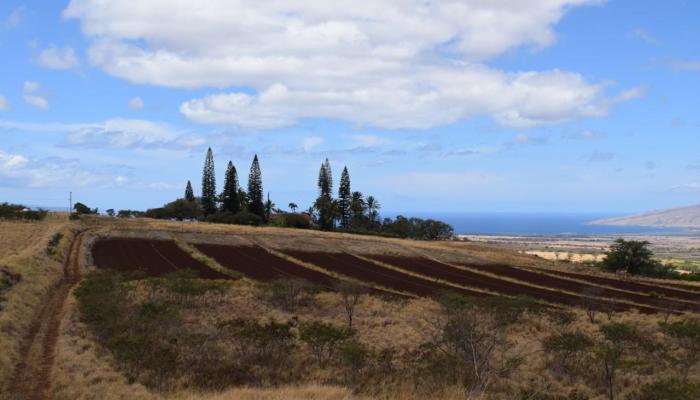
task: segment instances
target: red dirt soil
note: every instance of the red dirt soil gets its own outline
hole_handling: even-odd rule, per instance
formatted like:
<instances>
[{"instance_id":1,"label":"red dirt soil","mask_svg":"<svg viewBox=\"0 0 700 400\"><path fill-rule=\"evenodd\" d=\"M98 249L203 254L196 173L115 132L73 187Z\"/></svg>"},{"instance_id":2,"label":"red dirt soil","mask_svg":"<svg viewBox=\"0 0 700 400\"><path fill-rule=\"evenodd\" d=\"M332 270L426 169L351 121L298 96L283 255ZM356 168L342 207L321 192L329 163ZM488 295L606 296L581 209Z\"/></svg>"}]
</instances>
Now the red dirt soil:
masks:
<instances>
[{"instance_id":1,"label":"red dirt soil","mask_svg":"<svg viewBox=\"0 0 700 400\"><path fill-rule=\"evenodd\" d=\"M655 292L666 297L678 298L690 301L700 301L700 293L691 293L687 291L673 289L665 286L671 286L692 291L693 289L688 285L677 285L670 283L663 286L646 283L642 283L627 281L623 280L579 273L575 273L551 269L535 268L530 269L544 272L584 281L617 288L627 290L645 293Z\"/></svg>"},{"instance_id":2,"label":"red dirt soil","mask_svg":"<svg viewBox=\"0 0 700 400\"><path fill-rule=\"evenodd\" d=\"M577 293L581 293L588 289L599 290L602 297L618 299L625 299L639 304L643 304L661 307L667 307L676 310L690 310L694 308L694 304L678 301L668 298L662 301L645 295L654 291L655 287L650 287L642 293L633 293L596 286L567 279L548 275L532 270L526 270L502 264L467 264L459 263L459 265L464 267L507 277L517 280L534 284L541 286L550 287ZM631 291L635 291L633 285L626 286L623 282L618 282L614 287ZM677 291L670 292L679 292L679 296L673 296L682 299L684 294L688 300L693 300L693 294Z\"/></svg>"},{"instance_id":3,"label":"red dirt soil","mask_svg":"<svg viewBox=\"0 0 700 400\"><path fill-rule=\"evenodd\" d=\"M263 281L269 281L281 278L298 278L331 290L336 279L325 274L302 266L274 255L259 246L240 246L209 244L194 244L197 250L214 259L224 267L241 273L252 279Z\"/></svg>"},{"instance_id":4,"label":"red dirt soil","mask_svg":"<svg viewBox=\"0 0 700 400\"><path fill-rule=\"evenodd\" d=\"M526 285L500 279L464 270L436 261L425 258L382 255L367 255L365 256L384 263L392 265L405 270L466 286L480 288L507 295L517 295L530 297L534 299L575 306L580 306L584 300L579 296ZM631 306L611 301L600 300L601 303L615 310L622 311L630 310ZM643 306L639 306L640 311L650 313L656 310Z\"/></svg>"},{"instance_id":5,"label":"red dirt soil","mask_svg":"<svg viewBox=\"0 0 700 400\"><path fill-rule=\"evenodd\" d=\"M121 271L144 271L147 275L156 277L179 270L190 269L197 272L199 278L208 279L232 279L228 276L210 268L201 262L195 259L179 247L172 241L124 238L99 239L93 246L92 252L94 261L98 268L106 268Z\"/></svg>"},{"instance_id":6,"label":"red dirt soil","mask_svg":"<svg viewBox=\"0 0 700 400\"><path fill-rule=\"evenodd\" d=\"M346 253L333 253L284 250L285 253L304 262L310 263L327 270L363 281L377 284L390 289L412 293L421 296L429 296L442 291L451 291L473 297L485 297L484 293L462 289L405 274L364 260Z\"/></svg>"}]
</instances>

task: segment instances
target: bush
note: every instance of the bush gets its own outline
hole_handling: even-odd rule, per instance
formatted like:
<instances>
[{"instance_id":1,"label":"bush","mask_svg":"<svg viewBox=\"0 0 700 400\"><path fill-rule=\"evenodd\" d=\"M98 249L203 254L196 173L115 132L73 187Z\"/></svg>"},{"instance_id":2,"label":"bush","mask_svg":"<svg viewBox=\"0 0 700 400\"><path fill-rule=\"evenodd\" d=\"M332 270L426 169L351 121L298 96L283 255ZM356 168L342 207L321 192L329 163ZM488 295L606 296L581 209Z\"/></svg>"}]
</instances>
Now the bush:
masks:
<instances>
[{"instance_id":1,"label":"bush","mask_svg":"<svg viewBox=\"0 0 700 400\"><path fill-rule=\"evenodd\" d=\"M352 336L352 331L346 329L335 327L334 325L318 321L312 321L310 322L303 322L300 326L300 339L307 344L312 353L316 358L321 367L325 367L326 363L332 358L338 347L345 340Z\"/></svg>"},{"instance_id":2,"label":"bush","mask_svg":"<svg viewBox=\"0 0 700 400\"><path fill-rule=\"evenodd\" d=\"M543 344L544 351L552 356L552 364L560 371L570 376L575 374L579 369L581 365L582 357L593 345L593 341L589 336L582 332L564 332L551 335L544 339Z\"/></svg>"},{"instance_id":3,"label":"bush","mask_svg":"<svg viewBox=\"0 0 700 400\"><path fill-rule=\"evenodd\" d=\"M206 222L217 223L247 225L257 226L261 225L263 221L261 217L255 214L250 213L246 211L242 211L238 213L234 214L228 211L220 211L210 215L206 218Z\"/></svg>"},{"instance_id":4,"label":"bush","mask_svg":"<svg viewBox=\"0 0 700 400\"><path fill-rule=\"evenodd\" d=\"M695 400L700 399L700 383L689 383L674 379L667 379L665 380L661 380L645 385L637 395L630 396L632 400Z\"/></svg>"},{"instance_id":5,"label":"bush","mask_svg":"<svg viewBox=\"0 0 700 400\"><path fill-rule=\"evenodd\" d=\"M357 380L358 375L365 366L370 352L364 345L354 340L348 340L339 347L339 358L342 365L348 370L347 378L351 384L354 384Z\"/></svg>"},{"instance_id":6,"label":"bush","mask_svg":"<svg viewBox=\"0 0 700 400\"><path fill-rule=\"evenodd\" d=\"M311 228L312 224L312 220L310 216L306 214L296 213L289 213L287 214L283 214L284 226L292 228L307 229Z\"/></svg>"},{"instance_id":7,"label":"bush","mask_svg":"<svg viewBox=\"0 0 700 400\"><path fill-rule=\"evenodd\" d=\"M175 219L179 220L190 219L199 219L202 215L199 205L194 201L190 201L183 199L179 199L167 204L160 208L150 209L146 211L145 216L150 218L161 219Z\"/></svg>"},{"instance_id":8,"label":"bush","mask_svg":"<svg viewBox=\"0 0 700 400\"><path fill-rule=\"evenodd\" d=\"M47 255L51 256L55 255L57 247L59 244L64 235L62 233L58 232L53 235L49 241L47 245L46 252Z\"/></svg>"},{"instance_id":9,"label":"bush","mask_svg":"<svg viewBox=\"0 0 700 400\"><path fill-rule=\"evenodd\" d=\"M2 303L5 299L4 295L7 290L21 281L21 275L19 274L13 273L5 269L0 268L0 312L2 309Z\"/></svg>"},{"instance_id":10,"label":"bush","mask_svg":"<svg viewBox=\"0 0 700 400\"><path fill-rule=\"evenodd\" d=\"M273 305L292 311L296 310L299 306L307 304L310 300L312 295L319 291L318 287L302 279L278 279L268 283L261 284L260 286L269 296L269 300Z\"/></svg>"}]
</instances>

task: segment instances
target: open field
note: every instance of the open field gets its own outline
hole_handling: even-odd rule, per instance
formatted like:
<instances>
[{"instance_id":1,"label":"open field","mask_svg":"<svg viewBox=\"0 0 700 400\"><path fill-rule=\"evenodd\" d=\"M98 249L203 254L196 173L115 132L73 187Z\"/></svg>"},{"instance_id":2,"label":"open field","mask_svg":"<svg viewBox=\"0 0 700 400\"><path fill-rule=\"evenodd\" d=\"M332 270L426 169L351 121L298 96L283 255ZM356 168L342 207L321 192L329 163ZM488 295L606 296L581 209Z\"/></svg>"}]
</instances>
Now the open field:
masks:
<instances>
[{"instance_id":1,"label":"open field","mask_svg":"<svg viewBox=\"0 0 700 400\"><path fill-rule=\"evenodd\" d=\"M172 241L115 238L113 239L99 240L93 246L92 252L94 260L98 266L124 272L131 271L142 271L148 276L160 276L170 273L183 270L192 270L202 279L225 279L229 277L208 267L185 252Z\"/></svg>"},{"instance_id":2,"label":"open field","mask_svg":"<svg viewBox=\"0 0 700 400\"><path fill-rule=\"evenodd\" d=\"M262 281L270 281L281 278L292 279L302 279L326 289L332 289L335 280L330 276L299 265L280 257L274 255L258 246L233 246L209 244L198 244L194 246L204 254L213 258L226 268L239 272L252 279Z\"/></svg>"},{"instance_id":3,"label":"open field","mask_svg":"<svg viewBox=\"0 0 700 400\"><path fill-rule=\"evenodd\" d=\"M625 321L645 332L656 332L658 320L686 318L699 308L700 286L657 280L644 280L591 272L575 263L555 262L484 243L464 242L424 242L299 230L99 218L87 218L72 227L65 221L54 228L82 232L75 241L71 232L59 244L55 256L47 257L46 242L21 250L39 264L51 265L58 280L64 271L70 277L54 290L45 312L26 313L23 347L18 345L5 365L20 362L18 370L5 369L5 377L22 376L23 386L13 386L14 393L28 393L33 398L254 399L303 398L334 399L383 398L387 399L470 398L465 389L439 370L450 363L433 351L445 320L444 304L435 297L450 291L484 302L526 296L545 307L528 308L497 340L509 344L493 356L501 360L527 355L522 366L489 384L495 399L516 398L521 386L566 395L573 384L595 400L604 395L596 374L582 373L567 384L551 385L562 377L548 369L551 361L539 349L548 336L565 329L577 329L600 341L599 326L606 321ZM359 345L366 359L358 370L337 352L330 364L320 363L317 353L302 340L301 331L308 323L347 324L343 295L336 290L340 281L361 283L372 290L362 292L353 320L352 343ZM281 324L292 332L279 352L254 359L255 347L243 347L236 329L241 324ZM256 284L281 278L306 280L328 290L305 294L303 301L282 304L269 286ZM644 362L644 368L625 374L626 394L675 368L664 361L657 366ZM74 284L82 279L79 291L84 294L86 280L98 285L92 296L107 291L103 302L90 306L106 309L90 317L85 314L85 299L76 302ZM140 271L142 276L131 274L106 286L95 279L103 270ZM261 361L284 353L283 371ZM197 270L200 280L168 274L186 269ZM28 376L38 376L42 389L34 392ZM123 352L131 346L139 349L135 358ZM505 310L484 313L487 321ZM662 341L662 335L650 333L650 340ZM8 293L11 298L20 286L16 284ZM558 317L566 309L573 317ZM67 259L63 269L56 260ZM593 306L585 296L595 296ZM400 296L376 296L392 292ZM50 231L41 240L51 239ZM22 320L14 313L15 324ZM0 321L7 315L0 310Z\"/></svg>"}]
</instances>

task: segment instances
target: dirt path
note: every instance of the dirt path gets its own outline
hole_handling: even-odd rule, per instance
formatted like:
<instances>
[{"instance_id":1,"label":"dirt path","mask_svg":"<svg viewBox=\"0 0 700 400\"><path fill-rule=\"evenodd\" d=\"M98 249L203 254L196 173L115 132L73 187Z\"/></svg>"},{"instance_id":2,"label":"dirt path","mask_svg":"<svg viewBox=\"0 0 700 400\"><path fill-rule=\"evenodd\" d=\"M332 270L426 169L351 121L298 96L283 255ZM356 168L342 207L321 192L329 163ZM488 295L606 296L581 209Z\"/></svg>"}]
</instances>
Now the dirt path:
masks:
<instances>
[{"instance_id":1,"label":"dirt path","mask_svg":"<svg viewBox=\"0 0 700 400\"><path fill-rule=\"evenodd\" d=\"M76 235L70 247L64 263L64 275L58 285L51 292L39 315L30 328L29 334L21 350L21 360L16 368L11 391L14 400L41 400L49 398L51 383L50 382L60 324L64 311L64 305L71 290L80 280L80 268L79 263L83 232Z\"/></svg>"}]
</instances>

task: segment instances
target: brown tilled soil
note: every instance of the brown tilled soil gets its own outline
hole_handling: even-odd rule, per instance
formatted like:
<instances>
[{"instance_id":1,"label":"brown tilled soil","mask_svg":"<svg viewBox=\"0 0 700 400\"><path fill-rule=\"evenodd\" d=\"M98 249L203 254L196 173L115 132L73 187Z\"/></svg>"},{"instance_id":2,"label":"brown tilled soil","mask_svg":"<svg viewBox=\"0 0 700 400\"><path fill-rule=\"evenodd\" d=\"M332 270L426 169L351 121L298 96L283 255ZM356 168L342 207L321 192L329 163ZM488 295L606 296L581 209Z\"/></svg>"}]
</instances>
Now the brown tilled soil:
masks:
<instances>
[{"instance_id":1,"label":"brown tilled soil","mask_svg":"<svg viewBox=\"0 0 700 400\"><path fill-rule=\"evenodd\" d=\"M587 290L599 290L600 296L607 298L620 299L627 300L639 304L661 307L668 307L672 309L680 311L693 309L695 305L687 302L677 301L670 299L664 299L663 302L647 295L653 291L653 287L642 293L630 293L634 291L633 285L626 287L621 287L622 285L614 286L628 291L618 290L596 286L569 279L552 276L532 270L527 270L500 264L467 264L459 263L458 265L471 269L486 272L537 285L554 288L576 293L582 293ZM676 291L682 294L686 294L685 292Z\"/></svg>"},{"instance_id":2,"label":"brown tilled soil","mask_svg":"<svg viewBox=\"0 0 700 400\"><path fill-rule=\"evenodd\" d=\"M196 249L210 257L226 268L239 272L252 279L262 281L269 281L280 278L299 278L328 289L332 288L336 280L325 274L302 266L272 254L258 246L236 246L212 244L195 244Z\"/></svg>"},{"instance_id":3,"label":"brown tilled soil","mask_svg":"<svg viewBox=\"0 0 700 400\"><path fill-rule=\"evenodd\" d=\"M689 301L700 301L700 292L690 293L696 287L689 285L678 285L671 283L664 283L664 285L656 285L649 283L631 282L633 281L605 277L594 275L570 272L552 269L536 268L532 269L593 283L617 288L632 291L640 292L648 294L654 292L667 297L683 299ZM678 289L673 289L666 286L672 286Z\"/></svg>"},{"instance_id":4,"label":"brown tilled soil","mask_svg":"<svg viewBox=\"0 0 700 400\"><path fill-rule=\"evenodd\" d=\"M20 351L20 363L17 365L10 390L14 398L23 400L48 399L51 385L50 379L58 336L60 323L64 310L64 304L71 290L80 280L79 254L83 236L82 233L76 236L71 245L64 263L64 276L56 288L52 290L44 306L30 328L29 334Z\"/></svg>"},{"instance_id":5,"label":"brown tilled soil","mask_svg":"<svg viewBox=\"0 0 700 400\"><path fill-rule=\"evenodd\" d=\"M443 280L466 286L484 289L502 294L527 296L533 299L574 306L580 306L584 300L579 296L517 283L477 273L459 269L443 263L425 258L382 255L367 255L367 257L422 275L434 277ZM625 311L630 309L628 305L600 300L601 304L619 311ZM640 311L650 312L655 310L640 306Z\"/></svg>"},{"instance_id":6,"label":"brown tilled soil","mask_svg":"<svg viewBox=\"0 0 700 400\"><path fill-rule=\"evenodd\" d=\"M189 269L197 272L199 278L208 279L232 279L228 276L210 268L190 255L179 247L172 241L123 238L110 238L97 240L92 248L93 260L98 268L105 268L120 271L143 271L149 276L157 277L174 271Z\"/></svg>"},{"instance_id":7,"label":"brown tilled soil","mask_svg":"<svg viewBox=\"0 0 700 400\"><path fill-rule=\"evenodd\" d=\"M416 294L422 296L429 296L442 291L451 291L474 297L484 297L484 293L462 289L402 273L364 260L346 253L332 253L285 250L285 253L304 262L309 263L336 273L364 281L372 282L386 288Z\"/></svg>"}]
</instances>

